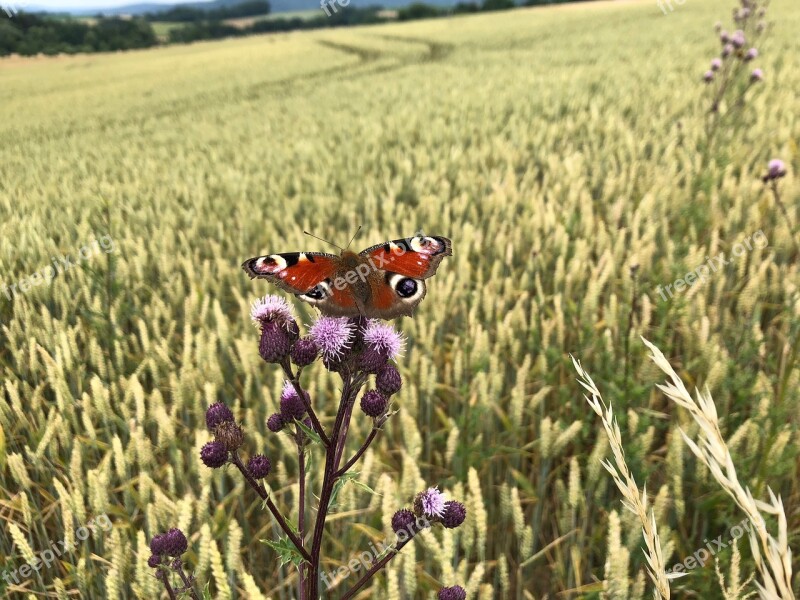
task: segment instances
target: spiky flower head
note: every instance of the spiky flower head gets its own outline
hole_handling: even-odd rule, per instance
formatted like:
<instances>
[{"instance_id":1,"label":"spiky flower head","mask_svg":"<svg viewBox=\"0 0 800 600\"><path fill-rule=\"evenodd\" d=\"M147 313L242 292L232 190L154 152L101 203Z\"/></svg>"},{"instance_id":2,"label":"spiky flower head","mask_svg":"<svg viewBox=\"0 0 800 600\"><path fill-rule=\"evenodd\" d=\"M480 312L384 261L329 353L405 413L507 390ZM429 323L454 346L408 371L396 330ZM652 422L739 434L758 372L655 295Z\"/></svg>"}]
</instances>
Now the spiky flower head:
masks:
<instances>
[{"instance_id":1,"label":"spiky flower head","mask_svg":"<svg viewBox=\"0 0 800 600\"><path fill-rule=\"evenodd\" d=\"M312 364L319 354L319 349L315 341L311 338L308 337L298 340L293 346L290 353L292 361L298 366L302 367Z\"/></svg>"},{"instance_id":2,"label":"spiky flower head","mask_svg":"<svg viewBox=\"0 0 800 600\"><path fill-rule=\"evenodd\" d=\"M719 36L720 40L723 45L728 43L731 40L730 35L726 30L722 30L719 34Z\"/></svg>"},{"instance_id":3,"label":"spiky flower head","mask_svg":"<svg viewBox=\"0 0 800 600\"><path fill-rule=\"evenodd\" d=\"M247 464L247 469L254 479L261 479L266 477L269 475L271 468L271 464L268 458L263 455L257 454L250 458Z\"/></svg>"},{"instance_id":4,"label":"spiky flower head","mask_svg":"<svg viewBox=\"0 0 800 600\"><path fill-rule=\"evenodd\" d=\"M324 359L330 362L343 358L352 346L355 327L347 317L332 317L322 316L309 328L309 336L317 345Z\"/></svg>"},{"instance_id":5,"label":"spiky flower head","mask_svg":"<svg viewBox=\"0 0 800 600\"><path fill-rule=\"evenodd\" d=\"M455 501L447 501L444 505L444 512L441 518L441 522L444 527L450 529L456 528L462 524L466 517L466 508L462 503Z\"/></svg>"},{"instance_id":6,"label":"spiky flower head","mask_svg":"<svg viewBox=\"0 0 800 600\"><path fill-rule=\"evenodd\" d=\"M216 441L221 442L228 451L236 451L241 447L244 441L244 436L242 428L234 422L226 422L217 427L216 432Z\"/></svg>"},{"instance_id":7,"label":"spiky flower head","mask_svg":"<svg viewBox=\"0 0 800 600\"><path fill-rule=\"evenodd\" d=\"M437 596L437 600L466 600L466 591L460 586L456 585L451 587L443 588L438 592Z\"/></svg>"},{"instance_id":8,"label":"spiky flower head","mask_svg":"<svg viewBox=\"0 0 800 600\"><path fill-rule=\"evenodd\" d=\"M385 413L388 406L388 399L382 394L376 390L368 390L362 397L360 405L363 412L370 417L377 418L381 416Z\"/></svg>"},{"instance_id":9,"label":"spiky flower head","mask_svg":"<svg viewBox=\"0 0 800 600\"><path fill-rule=\"evenodd\" d=\"M212 432L214 432L218 426L225 422L234 422L234 415L228 406L221 402L217 402L208 407L206 414L206 420L207 428Z\"/></svg>"},{"instance_id":10,"label":"spiky flower head","mask_svg":"<svg viewBox=\"0 0 800 600\"><path fill-rule=\"evenodd\" d=\"M414 501L414 511L419 516L424 516L432 518L436 517L440 517L444 514L445 504L444 495L438 489L438 487L432 487L417 495Z\"/></svg>"},{"instance_id":11,"label":"spiky flower head","mask_svg":"<svg viewBox=\"0 0 800 600\"><path fill-rule=\"evenodd\" d=\"M366 373L373 374L377 374L387 363L388 359L388 355L386 352L370 346L367 346L360 355L358 365L360 369Z\"/></svg>"},{"instance_id":12,"label":"spiky flower head","mask_svg":"<svg viewBox=\"0 0 800 600\"><path fill-rule=\"evenodd\" d=\"M779 159L771 159L768 164L768 171L763 179L765 182L778 179L784 177L787 173L786 167L783 161Z\"/></svg>"},{"instance_id":13,"label":"spiky flower head","mask_svg":"<svg viewBox=\"0 0 800 600\"><path fill-rule=\"evenodd\" d=\"M154 554L149 557L147 565L152 568L156 568L160 566L162 561L160 556Z\"/></svg>"},{"instance_id":14,"label":"spiky flower head","mask_svg":"<svg viewBox=\"0 0 800 600\"><path fill-rule=\"evenodd\" d=\"M306 412L305 404L298 394L292 382L286 381L283 388L280 400L281 415L283 418L284 422L290 422L294 419L301 419Z\"/></svg>"},{"instance_id":15,"label":"spiky flower head","mask_svg":"<svg viewBox=\"0 0 800 600\"><path fill-rule=\"evenodd\" d=\"M398 533L403 530L407 531L412 530L416 520L414 513L410 510L405 508L397 511L393 516L391 521L391 525L394 532Z\"/></svg>"},{"instance_id":16,"label":"spiky flower head","mask_svg":"<svg viewBox=\"0 0 800 600\"><path fill-rule=\"evenodd\" d=\"M288 333L294 320L291 308L286 300L282 297L274 295L269 295L258 299L251 305L251 318L256 326L263 327L265 323L269 323L276 322L282 325Z\"/></svg>"},{"instance_id":17,"label":"spiky flower head","mask_svg":"<svg viewBox=\"0 0 800 600\"><path fill-rule=\"evenodd\" d=\"M714 72L711 70L707 70L709 71L706 71L703 77L704 81L708 83L712 82L714 78Z\"/></svg>"},{"instance_id":18,"label":"spiky flower head","mask_svg":"<svg viewBox=\"0 0 800 600\"><path fill-rule=\"evenodd\" d=\"M731 36L731 40L730 40L734 47L738 49L743 47L746 43L746 38L744 33L742 30L738 30Z\"/></svg>"},{"instance_id":19,"label":"spiky flower head","mask_svg":"<svg viewBox=\"0 0 800 600\"><path fill-rule=\"evenodd\" d=\"M402 386L402 379L398 370L394 365L389 364L383 367L376 377L376 386L378 390L388 397L398 392Z\"/></svg>"},{"instance_id":20,"label":"spiky flower head","mask_svg":"<svg viewBox=\"0 0 800 600\"><path fill-rule=\"evenodd\" d=\"M173 528L168 531L154 536L150 544L150 549L154 555L160 557L164 556L177 557L186 552L188 546L188 542L182 531L176 528Z\"/></svg>"},{"instance_id":21,"label":"spiky flower head","mask_svg":"<svg viewBox=\"0 0 800 600\"><path fill-rule=\"evenodd\" d=\"M722 60L719 58L713 58L710 65L712 71L717 71L721 68L722 64Z\"/></svg>"},{"instance_id":22,"label":"spiky flower head","mask_svg":"<svg viewBox=\"0 0 800 600\"><path fill-rule=\"evenodd\" d=\"M297 324L292 315L291 310L286 300L278 296L268 295L254 303L251 309L251 317L256 325L261 327L261 338L259 346L259 353L264 360L269 363L278 363L288 355L292 344L299 336L299 330Z\"/></svg>"},{"instance_id":23,"label":"spiky flower head","mask_svg":"<svg viewBox=\"0 0 800 600\"><path fill-rule=\"evenodd\" d=\"M184 553L188 548L188 543L187 539L181 530L176 528L171 528L165 535L165 555L172 557L177 557Z\"/></svg>"},{"instance_id":24,"label":"spiky flower head","mask_svg":"<svg viewBox=\"0 0 800 600\"><path fill-rule=\"evenodd\" d=\"M267 421L267 425L268 429L274 433L278 433L283 429L285 425L285 421L280 413L274 413L269 417Z\"/></svg>"},{"instance_id":25,"label":"spiky flower head","mask_svg":"<svg viewBox=\"0 0 800 600\"><path fill-rule=\"evenodd\" d=\"M764 76L762 69L758 68L758 69L753 70L751 74L751 81L754 82L759 82L763 80Z\"/></svg>"},{"instance_id":26,"label":"spiky flower head","mask_svg":"<svg viewBox=\"0 0 800 600\"><path fill-rule=\"evenodd\" d=\"M759 54L757 49L755 48L750 48L747 52L744 57L744 60L748 62L753 60L758 57Z\"/></svg>"},{"instance_id":27,"label":"spiky flower head","mask_svg":"<svg viewBox=\"0 0 800 600\"><path fill-rule=\"evenodd\" d=\"M211 468L219 468L226 464L228 460L228 451L223 443L217 440L206 443L201 450L201 461L207 466Z\"/></svg>"},{"instance_id":28,"label":"spiky flower head","mask_svg":"<svg viewBox=\"0 0 800 600\"><path fill-rule=\"evenodd\" d=\"M734 49L733 45L729 43L724 46L722 52L722 57L725 58L729 56L733 53Z\"/></svg>"},{"instance_id":29,"label":"spiky flower head","mask_svg":"<svg viewBox=\"0 0 800 600\"><path fill-rule=\"evenodd\" d=\"M368 323L364 336L365 346L367 350L371 348L380 352L386 354L388 360L394 359L403 351L405 343L405 337L391 325L382 322L376 319L371 319Z\"/></svg>"}]
</instances>

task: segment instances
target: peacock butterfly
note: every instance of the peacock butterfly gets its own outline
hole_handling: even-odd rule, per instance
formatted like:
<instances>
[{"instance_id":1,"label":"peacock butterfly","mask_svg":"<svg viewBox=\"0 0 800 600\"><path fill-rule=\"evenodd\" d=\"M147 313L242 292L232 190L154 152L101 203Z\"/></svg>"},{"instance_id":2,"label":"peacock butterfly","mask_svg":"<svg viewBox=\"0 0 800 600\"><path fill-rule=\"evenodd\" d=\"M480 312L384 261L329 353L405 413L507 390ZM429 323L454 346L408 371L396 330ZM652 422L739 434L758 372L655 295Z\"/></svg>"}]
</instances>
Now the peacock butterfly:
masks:
<instances>
[{"instance_id":1,"label":"peacock butterfly","mask_svg":"<svg viewBox=\"0 0 800 600\"><path fill-rule=\"evenodd\" d=\"M343 249L341 255L311 252L298 252L267 255L248 259L241 265L251 278L263 278L294 294L300 299L318 308L323 314L331 316L361 316L388 320L402 316L410 316L426 294L426 280L434 275L443 258L452 255L451 240L438 236L417 235L410 238L385 242L356 253Z\"/></svg>"}]
</instances>

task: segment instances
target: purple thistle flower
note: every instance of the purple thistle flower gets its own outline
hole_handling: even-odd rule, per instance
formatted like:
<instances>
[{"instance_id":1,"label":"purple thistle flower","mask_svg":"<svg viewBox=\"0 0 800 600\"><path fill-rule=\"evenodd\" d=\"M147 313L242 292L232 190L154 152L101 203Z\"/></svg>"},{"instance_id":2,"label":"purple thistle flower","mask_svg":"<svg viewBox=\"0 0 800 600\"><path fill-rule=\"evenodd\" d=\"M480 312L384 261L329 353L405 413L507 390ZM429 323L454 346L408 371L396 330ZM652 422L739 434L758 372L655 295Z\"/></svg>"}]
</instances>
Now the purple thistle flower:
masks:
<instances>
[{"instance_id":1,"label":"purple thistle flower","mask_svg":"<svg viewBox=\"0 0 800 600\"><path fill-rule=\"evenodd\" d=\"M268 458L263 455L257 454L250 458L247 464L247 471L256 479L261 479L266 477L269 475L271 468L271 464Z\"/></svg>"},{"instance_id":2,"label":"purple thistle flower","mask_svg":"<svg viewBox=\"0 0 800 600\"><path fill-rule=\"evenodd\" d=\"M161 564L161 557L155 554L151 555L153 556L150 556L147 562L148 566L152 568L156 568L160 566Z\"/></svg>"},{"instance_id":3,"label":"purple thistle flower","mask_svg":"<svg viewBox=\"0 0 800 600\"><path fill-rule=\"evenodd\" d=\"M267 425L268 429L274 433L278 433L283 429L285 425L285 421L280 413L274 413L269 417L267 421Z\"/></svg>"},{"instance_id":4,"label":"purple thistle flower","mask_svg":"<svg viewBox=\"0 0 800 600\"><path fill-rule=\"evenodd\" d=\"M319 353L319 348L312 338L304 338L296 342L293 346L290 353L292 361L298 366L307 366L314 362Z\"/></svg>"},{"instance_id":5,"label":"purple thistle flower","mask_svg":"<svg viewBox=\"0 0 800 600\"><path fill-rule=\"evenodd\" d=\"M466 591L460 586L456 585L451 587L443 588L438 592L437 596L437 600L466 600Z\"/></svg>"},{"instance_id":6,"label":"purple thistle flower","mask_svg":"<svg viewBox=\"0 0 800 600\"><path fill-rule=\"evenodd\" d=\"M150 543L150 548L154 556L150 557L147 563L151 566L158 566L159 563L155 565L151 564L154 558L160 559L164 555L173 557L177 557L186 552L188 545L187 540L183 532L176 528L172 528L165 533L159 534L153 537Z\"/></svg>"},{"instance_id":7,"label":"purple thistle flower","mask_svg":"<svg viewBox=\"0 0 800 600\"><path fill-rule=\"evenodd\" d=\"M355 327L347 317L330 317L322 316L309 328L309 334L320 350L324 359L331 362L343 357L352 346Z\"/></svg>"},{"instance_id":8,"label":"purple thistle flower","mask_svg":"<svg viewBox=\"0 0 800 600\"><path fill-rule=\"evenodd\" d=\"M265 322L278 322L284 325L288 332L289 323L293 322L294 320L290 306L285 299L279 296L272 295L268 295L264 297L256 300L251 307L251 318L256 326L263 326Z\"/></svg>"},{"instance_id":9,"label":"purple thistle flower","mask_svg":"<svg viewBox=\"0 0 800 600\"><path fill-rule=\"evenodd\" d=\"M164 546L165 554L171 557L177 557L186 552L188 545L187 539L181 530L173 528L163 535L165 535Z\"/></svg>"},{"instance_id":10,"label":"purple thistle flower","mask_svg":"<svg viewBox=\"0 0 800 600\"><path fill-rule=\"evenodd\" d=\"M223 466L228 461L228 452L223 443L218 441L213 441L205 444L201 450L201 459L204 464L211 468L218 468Z\"/></svg>"},{"instance_id":11,"label":"purple thistle flower","mask_svg":"<svg viewBox=\"0 0 800 600\"><path fill-rule=\"evenodd\" d=\"M714 72L710 70L706 71L703 77L704 81L708 83L712 82L714 78Z\"/></svg>"},{"instance_id":12,"label":"purple thistle flower","mask_svg":"<svg viewBox=\"0 0 800 600\"><path fill-rule=\"evenodd\" d=\"M394 532L398 533L403 530L409 531L409 527L413 529L416 519L412 511L404 508L397 511L393 516L391 521L391 525Z\"/></svg>"},{"instance_id":13,"label":"purple thistle flower","mask_svg":"<svg viewBox=\"0 0 800 600\"><path fill-rule=\"evenodd\" d=\"M750 48L745 55L744 58L745 61L751 61L758 57L759 54L757 49L755 48Z\"/></svg>"},{"instance_id":14,"label":"purple thistle flower","mask_svg":"<svg viewBox=\"0 0 800 600\"><path fill-rule=\"evenodd\" d=\"M290 337L282 324L275 322L265 322L262 327L259 348L259 354L265 362L272 363L279 363L288 355L291 349L291 342Z\"/></svg>"},{"instance_id":15,"label":"purple thistle flower","mask_svg":"<svg viewBox=\"0 0 800 600\"><path fill-rule=\"evenodd\" d=\"M711 62L711 70L713 71L717 71L721 68L722 64L722 60L719 58L713 58Z\"/></svg>"},{"instance_id":16,"label":"purple thistle flower","mask_svg":"<svg viewBox=\"0 0 800 600\"><path fill-rule=\"evenodd\" d=\"M745 33L741 30L737 30L731 38L731 42L736 49L742 48L746 43Z\"/></svg>"},{"instance_id":17,"label":"purple thistle flower","mask_svg":"<svg viewBox=\"0 0 800 600\"><path fill-rule=\"evenodd\" d=\"M376 378L376 386L378 390L388 397L398 392L402 386L402 379L398 370L392 365L386 365L378 374Z\"/></svg>"},{"instance_id":18,"label":"purple thistle flower","mask_svg":"<svg viewBox=\"0 0 800 600\"><path fill-rule=\"evenodd\" d=\"M763 71L759 68L756 69L751 72L751 82L758 82L762 81L764 76Z\"/></svg>"},{"instance_id":19,"label":"purple thistle flower","mask_svg":"<svg viewBox=\"0 0 800 600\"><path fill-rule=\"evenodd\" d=\"M269 295L255 301L251 309L251 317L256 325L261 327L261 338L259 346L259 353L266 362L273 363L279 362L288 355L292 344L299 336L299 330L297 324L292 315L291 310L286 300L278 296Z\"/></svg>"},{"instance_id":20,"label":"purple thistle flower","mask_svg":"<svg viewBox=\"0 0 800 600\"><path fill-rule=\"evenodd\" d=\"M381 322L376 319L371 319L368 324L364 335L364 339L367 349L372 348L382 352L386 354L390 360L395 358L403 351L405 343L405 337L392 326Z\"/></svg>"},{"instance_id":21,"label":"purple thistle flower","mask_svg":"<svg viewBox=\"0 0 800 600\"><path fill-rule=\"evenodd\" d=\"M286 381L283 388L280 399L280 411L285 423L291 422L294 419L301 419L306 412L306 408L304 403L291 382Z\"/></svg>"},{"instance_id":22,"label":"purple thistle flower","mask_svg":"<svg viewBox=\"0 0 800 600\"><path fill-rule=\"evenodd\" d=\"M445 506L444 495L439 491L437 487L432 487L417 495L414 502L414 507L415 511L418 516L435 517L440 517L444 514Z\"/></svg>"},{"instance_id":23,"label":"purple thistle flower","mask_svg":"<svg viewBox=\"0 0 800 600\"><path fill-rule=\"evenodd\" d=\"M377 348L369 346L363 351L359 358L359 365L360 369L369 374L376 374L387 364L388 358L388 353Z\"/></svg>"},{"instance_id":24,"label":"purple thistle flower","mask_svg":"<svg viewBox=\"0 0 800 600\"><path fill-rule=\"evenodd\" d=\"M727 44L730 40L730 34L725 30L724 30L720 32L720 40L722 44Z\"/></svg>"},{"instance_id":25,"label":"purple thistle flower","mask_svg":"<svg viewBox=\"0 0 800 600\"><path fill-rule=\"evenodd\" d=\"M722 51L722 55L724 59L725 58L729 56L733 53L734 49L733 45L729 43L725 45Z\"/></svg>"},{"instance_id":26,"label":"purple thistle flower","mask_svg":"<svg viewBox=\"0 0 800 600\"><path fill-rule=\"evenodd\" d=\"M150 549L153 554L157 556L165 555L166 551L166 534L161 533L154 536L151 540L150 545Z\"/></svg>"},{"instance_id":27,"label":"purple thistle flower","mask_svg":"<svg viewBox=\"0 0 800 600\"><path fill-rule=\"evenodd\" d=\"M377 418L385 414L388 404L388 399L381 393L375 390L368 390L362 398L360 405L363 412L370 417Z\"/></svg>"},{"instance_id":28,"label":"purple thistle flower","mask_svg":"<svg viewBox=\"0 0 800 600\"><path fill-rule=\"evenodd\" d=\"M784 177L787 173L785 165L783 161L779 159L771 159L768 164L768 170L767 175L763 178L765 182L778 179Z\"/></svg>"},{"instance_id":29,"label":"purple thistle flower","mask_svg":"<svg viewBox=\"0 0 800 600\"><path fill-rule=\"evenodd\" d=\"M444 505L444 513L441 518L442 525L446 528L451 529L460 526L464 521L466 517L466 508L462 503L455 501L447 501Z\"/></svg>"},{"instance_id":30,"label":"purple thistle flower","mask_svg":"<svg viewBox=\"0 0 800 600\"><path fill-rule=\"evenodd\" d=\"M206 414L206 421L207 427L210 431L214 432L218 426L225 422L234 422L234 416L231 410L223 402L217 402L208 407Z\"/></svg>"}]
</instances>

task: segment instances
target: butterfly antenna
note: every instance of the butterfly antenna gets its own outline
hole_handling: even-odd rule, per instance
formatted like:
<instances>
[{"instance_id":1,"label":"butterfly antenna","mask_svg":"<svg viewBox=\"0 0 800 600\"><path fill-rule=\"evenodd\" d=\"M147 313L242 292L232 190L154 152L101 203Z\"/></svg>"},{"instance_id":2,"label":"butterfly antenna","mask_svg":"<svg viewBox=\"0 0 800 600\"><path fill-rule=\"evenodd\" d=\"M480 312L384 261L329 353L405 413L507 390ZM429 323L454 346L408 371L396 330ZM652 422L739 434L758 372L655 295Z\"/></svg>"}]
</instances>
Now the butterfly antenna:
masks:
<instances>
[{"instance_id":1,"label":"butterfly antenna","mask_svg":"<svg viewBox=\"0 0 800 600\"><path fill-rule=\"evenodd\" d=\"M352 243L360 231L362 227L362 225L359 225L356 232L355 233L348 244L346 249L349 248Z\"/></svg>"},{"instance_id":2,"label":"butterfly antenna","mask_svg":"<svg viewBox=\"0 0 800 600\"><path fill-rule=\"evenodd\" d=\"M303 233L328 244L333 246L342 251L344 251L344 249L339 246L335 244L306 231L303 232Z\"/></svg>"}]
</instances>

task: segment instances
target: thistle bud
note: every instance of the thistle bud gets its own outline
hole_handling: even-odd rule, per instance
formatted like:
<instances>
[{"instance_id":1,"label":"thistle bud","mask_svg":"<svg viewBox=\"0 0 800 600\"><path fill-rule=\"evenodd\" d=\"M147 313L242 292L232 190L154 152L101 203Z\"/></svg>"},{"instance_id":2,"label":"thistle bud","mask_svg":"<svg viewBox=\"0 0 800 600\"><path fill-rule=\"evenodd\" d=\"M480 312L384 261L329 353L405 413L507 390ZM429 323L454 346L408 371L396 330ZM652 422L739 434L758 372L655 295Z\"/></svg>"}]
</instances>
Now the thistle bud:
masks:
<instances>
[{"instance_id":1,"label":"thistle bud","mask_svg":"<svg viewBox=\"0 0 800 600\"><path fill-rule=\"evenodd\" d=\"M211 468L219 468L228 462L228 452L223 443L218 441L213 441L205 444L201 450L201 461L207 466Z\"/></svg>"},{"instance_id":2,"label":"thistle bud","mask_svg":"<svg viewBox=\"0 0 800 600\"><path fill-rule=\"evenodd\" d=\"M229 451L236 451L241 447L244 441L244 436L242 428L234 422L227 422L220 425L216 431L216 440L224 445L225 449Z\"/></svg>"}]
</instances>

